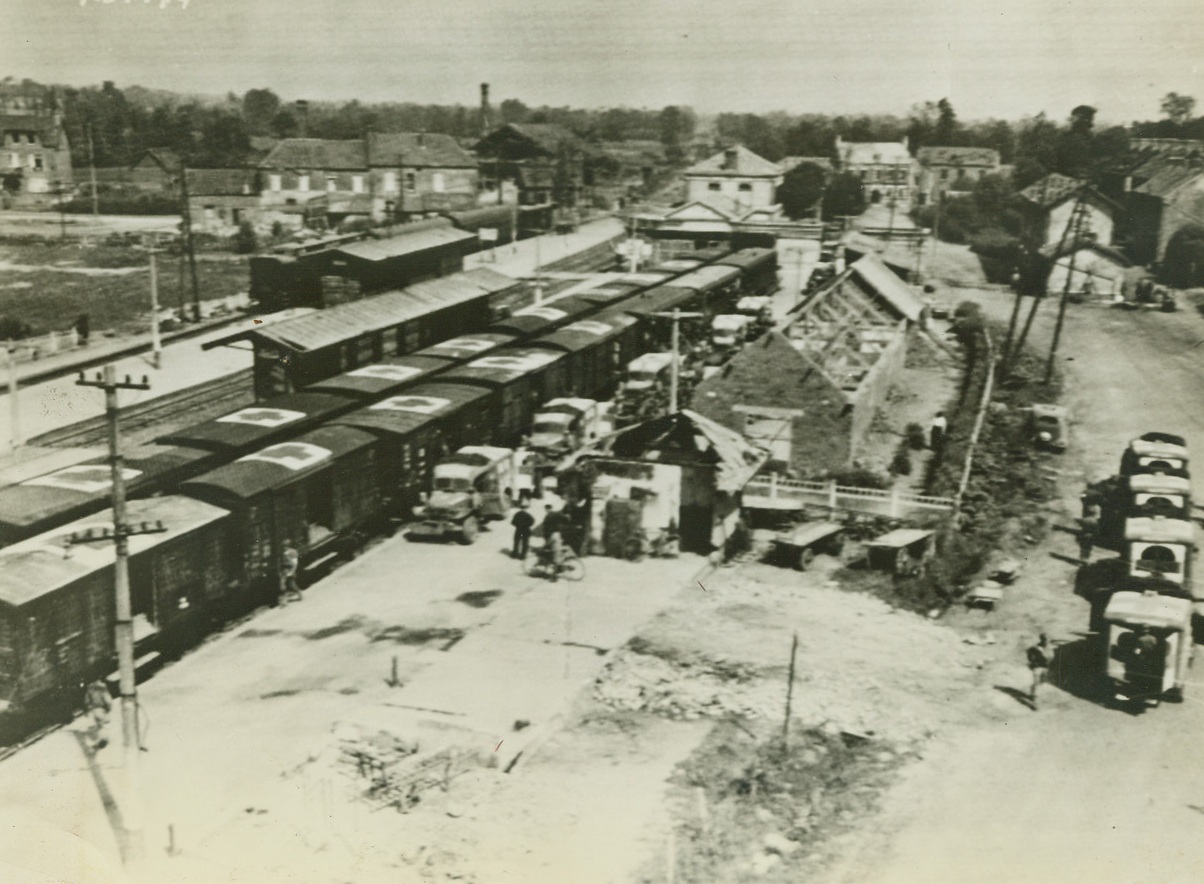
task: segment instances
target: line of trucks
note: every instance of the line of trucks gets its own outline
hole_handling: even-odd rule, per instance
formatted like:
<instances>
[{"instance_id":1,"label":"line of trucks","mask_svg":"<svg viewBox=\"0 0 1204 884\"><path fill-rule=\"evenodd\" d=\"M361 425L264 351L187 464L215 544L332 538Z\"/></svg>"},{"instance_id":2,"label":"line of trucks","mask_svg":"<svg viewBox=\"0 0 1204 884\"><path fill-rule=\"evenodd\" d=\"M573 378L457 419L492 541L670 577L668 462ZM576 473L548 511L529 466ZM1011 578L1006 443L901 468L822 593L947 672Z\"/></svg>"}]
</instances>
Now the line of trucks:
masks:
<instances>
[{"instance_id":1,"label":"line of trucks","mask_svg":"<svg viewBox=\"0 0 1204 884\"><path fill-rule=\"evenodd\" d=\"M1104 668L1111 701L1148 706L1163 700L1181 702L1204 612L1204 595L1193 580L1192 567L1197 549L1187 446L1183 436L1153 431L1131 441L1122 455L1119 474L1088 487L1085 505L1098 505L1098 543L1120 551L1124 573L1109 581L1110 587L1091 593L1091 629L1103 634L1106 656Z\"/></svg>"}]
</instances>

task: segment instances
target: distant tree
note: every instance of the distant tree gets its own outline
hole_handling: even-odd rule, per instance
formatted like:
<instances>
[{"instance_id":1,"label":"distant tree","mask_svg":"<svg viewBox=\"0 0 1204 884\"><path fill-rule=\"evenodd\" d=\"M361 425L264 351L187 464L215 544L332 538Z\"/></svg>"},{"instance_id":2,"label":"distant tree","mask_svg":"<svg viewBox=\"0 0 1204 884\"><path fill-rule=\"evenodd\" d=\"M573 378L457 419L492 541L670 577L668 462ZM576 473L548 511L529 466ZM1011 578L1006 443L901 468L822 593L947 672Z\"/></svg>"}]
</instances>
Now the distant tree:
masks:
<instances>
[{"instance_id":1,"label":"distant tree","mask_svg":"<svg viewBox=\"0 0 1204 884\"><path fill-rule=\"evenodd\" d=\"M234 238L235 251L239 254L253 254L258 249L258 241L256 233L251 224L247 220L240 223Z\"/></svg>"},{"instance_id":2,"label":"distant tree","mask_svg":"<svg viewBox=\"0 0 1204 884\"><path fill-rule=\"evenodd\" d=\"M659 138L665 149L666 157L670 163L680 163L685 157L684 144L688 143L693 134L694 122L692 113L677 106L666 106L658 116Z\"/></svg>"},{"instance_id":3,"label":"distant tree","mask_svg":"<svg viewBox=\"0 0 1204 884\"><path fill-rule=\"evenodd\" d=\"M517 99L505 99L499 104L500 123L521 123L531 121L531 110L521 101Z\"/></svg>"},{"instance_id":4,"label":"distant tree","mask_svg":"<svg viewBox=\"0 0 1204 884\"><path fill-rule=\"evenodd\" d=\"M248 89L242 101L242 115L250 130L257 133L264 133L268 131L273 119L280 109L281 105L281 100L271 89Z\"/></svg>"},{"instance_id":5,"label":"distant tree","mask_svg":"<svg viewBox=\"0 0 1204 884\"><path fill-rule=\"evenodd\" d=\"M810 216L818 203L824 195L826 174L823 168L813 163L801 163L785 174L782 183L777 190L776 201L781 204L783 212L792 220Z\"/></svg>"},{"instance_id":6,"label":"distant tree","mask_svg":"<svg viewBox=\"0 0 1204 884\"><path fill-rule=\"evenodd\" d=\"M1174 92L1170 92L1161 100L1160 109L1165 118L1176 125L1181 126L1188 122L1192 117L1196 103L1194 98Z\"/></svg>"},{"instance_id":7,"label":"distant tree","mask_svg":"<svg viewBox=\"0 0 1204 884\"><path fill-rule=\"evenodd\" d=\"M1095 108L1087 105L1079 105L1072 110L1068 130L1061 134L1056 170L1072 177L1085 177L1092 167Z\"/></svg>"},{"instance_id":8,"label":"distant tree","mask_svg":"<svg viewBox=\"0 0 1204 884\"><path fill-rule=\"evenodd\" d=\"M866 209L866 199L862 182L857 175L850 173L844 173L834 176L823 194L822 213L825 220L843 216L852 216L859 215Z\"/></svg>"},{"instance_id":9,"label":"distant tree","mask_svg":"<svg viewBox=\"0 0 1204 884\"><path fill-rule=\"evenodd\" d=\"M1204 226L1190 224L1180 228L1173 234L1168 242L1161 268L1161 276L1168 284L1183 288L1200 285L1204 279Z\"/></svg>"},{"instance_id":10,"label":"distant tree","mask_svg":"<svg viewBox=\"0 0 1204 884\"><path fill-rule=\"evenodd\" d=\"M297 120L293 113L286 109L282 109L275 114L272 119L270 129L272 135L280 139L295 137L299 131L299 125Z\"/></svg>"},{"instance_id":11,"label":"distant tree","mask_svg":"<svg viewBox=\"0 0 1204 884\"><path fill-rule=\"evenodd\" d=\"M1014 178L1017 188L1022 188L1041 179L1051 172L1056 170L1059 164L1059 128L1041 113L1021 124L1017 137Z\"/></svg>"},{"instance_id":12,"label":"distant tree","mask_svg":"<svg viewBox=\"0 0 1204 884\"><path fill-rule=\"evenodd\" d=\"M934 130L935 145L952 146L959 144L959 132L960 126L952 105L947 98L942 98L937 103L937 118Z\"/></svg>"}]
</instances>

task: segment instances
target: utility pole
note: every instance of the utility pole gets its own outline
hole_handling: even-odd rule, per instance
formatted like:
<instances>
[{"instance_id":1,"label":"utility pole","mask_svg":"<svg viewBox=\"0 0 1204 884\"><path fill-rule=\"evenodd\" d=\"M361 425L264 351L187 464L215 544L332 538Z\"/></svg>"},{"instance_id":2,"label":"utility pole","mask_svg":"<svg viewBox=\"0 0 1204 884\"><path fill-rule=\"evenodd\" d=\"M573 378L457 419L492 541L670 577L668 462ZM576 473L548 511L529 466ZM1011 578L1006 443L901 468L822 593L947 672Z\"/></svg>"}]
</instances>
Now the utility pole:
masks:
<instances>
[{"instance_id":1,"label":"utility pole","mask_svg":"<svg viewBox=\"0 0 1204 884\"><path fill-rule=\"evenodd\" d=\"M201 317L200 298L193 239L189 192L188 192L186 164L181 163L180 176L182 199L182 215L184 230L184 242L190 271L193 300L193 320L200 323Z\"/></svg>"},{"instance_id":2,"label":"utility pole","mask_svg":"<svg viewBox=\"0 0 1204 884\"><path fill-rule=\"evenodd\" d=\"M151 333L153 366L157 369L161 368L162 354L162 347L160 333L157 272L156 256L157 252L155 233L148 234L146 247L149 257L149 271L151 306Z\"/></svg>"},{"instance_id":3,"label":"utility pole","mask_svg":"<svg viewBox=\"0 0 1204 884\"><path fill-rule=\"evenodd\" d=\"M5 347L6 360L8 372L8 390L10 410L11 450L15 452L22 444L20 421L20 410L18 392L18 382L17 363L14 352L14 346Z\"/></svg>"},{"instance_id":4,"label":"utility pole","mask_svg":"<svg viewBox=\"0 0 1204 884\"><path fill-rule=\"evenodd\" d=\"M671 332L671 354L670 391L669 414L675 414L678 410L679 366L679 326L682 319L702 318L706 314L694 312L683 312L676 308L671 312L658 312L651 315L661 318L667 318L672 321Z\"/></svg>"},{"instance_id":5,"label":"utility pole","mask_svg":"<svg viewBox=\"0 0 1204 884\"><path fill-rule=\"evenodd\" d=\"M535 266L534 270L535 276L534 304L538 305L542 303L543 295L543 282L541 272L541 238L544 232L541 230L536 233L535 240Z\"/></svg>"},{"instance_id":6,"label":"utility pole","mask_svg":"<svg viewBox=\"0 0 1204 884\"><path fill-rule=\"evenodd\" d=\"M55 192L58 199L58 205L60 217L60 240L65 242L66 238L65 209L64 197L65 189L61 180L56 182Z\"/></svg>"},{"instance_id":7,"label":"utility pole","mask_svg":"<svg viewBox=\"0 0 1204 884\"><path fill-rule=\"evenodd\" d=\"M1061 336L1069 293L1075 270L1078 249L1087 219L1086 205L1082 198L1082 191L1080 190L1074 206L1068 226L1073 225L1073 235L1071 240L1070 255L1066 278L1062 292L1051 346L1047 360L1046 369L1043 383L1047 385L1051 382L1054 369L1054 363ZM1060 256L1055 255L1054 266Z\"/></svg>"},{"instance_id":8,"label":"utility pole","mask_svg":"<svg viewBox=\"0 0 1204 884\"><path fill-rule=\"evenodd\" d=\"M89 167L91 188L92 206L92 212L94 216L99 215L98 206L98 198L95 165L94 147L91 122L86 127L89 155Z\"/></svg>"},{"instance_id":9,"label":"utility pole","mask_svg":"<svg viewBox=\"0 0 1204 884\"><path fill-rule=\"evenodd\" d=\"M112 488L113 528L110 535L115 545L114 581L115 585L115 639L118 661L121 706L126 803L122 810L123 829L121 843L123 860L127 866L138 863L144 855L142 796L139 776L140 746L137 721L137 704L134 659L134 639L128 563L128 538L135 534L160 533L166 530L161 523L145 523L137 528L127 524L123 461L119 425L118 390L147 390L151 388L145 376L141 383L132 382L128 375L118 383L115 366L110 364L93 380L89 381L80 373L77 385L104 389L108 422ZM93 542L97 539L90 531L70 538L71 543Z\"/></svg>"}]
</instances>

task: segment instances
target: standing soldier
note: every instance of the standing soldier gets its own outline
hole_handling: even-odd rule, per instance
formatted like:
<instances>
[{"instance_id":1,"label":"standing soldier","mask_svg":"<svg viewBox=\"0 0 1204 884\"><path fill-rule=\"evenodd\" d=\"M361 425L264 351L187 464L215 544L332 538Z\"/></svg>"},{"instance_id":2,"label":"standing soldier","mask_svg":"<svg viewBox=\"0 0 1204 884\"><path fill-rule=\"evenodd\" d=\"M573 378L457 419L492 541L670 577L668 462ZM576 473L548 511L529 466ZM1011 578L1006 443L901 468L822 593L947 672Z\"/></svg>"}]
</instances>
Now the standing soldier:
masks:
<instances>
[{"instance_id":1,"label":"standing soldier","mask_svg":"<svg viewBox=\"0 0 1204 884\"><path fill-rule=\"evenodd\" d=\"M1085 564L1089 562L1099 530L1100 506L1093 497L1084 504L1084 515L1080 520L1080 529L1078 535L1078 539L1081 562Z\"/></svg>"},{"instance_id":2,"label":"standing soldier","mask_svg":"<svg viewBox=\"0 0 1204 884\"><path fill-rule=\"evenodd\" d=\"M1041 632L1038 642L1027 649L1026 654L1027 661L1032 677L1029 698L1033 708L1037 709L1038 695L1038 688L1046 682L1053 657L1053 649L1047 634Z\"/></svg>"},{"instance_id":3,"label":"standing soldier","mask_svg":"<svg viewBox=\"0 0 1204 884\"><path fill-rule=\"evenodd\" d=\"M291 601L299 601L303 599L297 580L297 575L299 564L299 555L294 545L290 540L285 540L283 548L280 566L280 602L282 606Z\"/></svg>"},{"instance_id":4,"label":"standing soldier","mask_svg":"<svg viewBox=\"0 0 1204 884\"><path fill-rule=\"evenodd\" d=\"M528 552L530 539L535 519L529 510L529 501L524 499L520 501L519 508L512 519L514 529L512 554L515 559L524 559Z\"/></svg>"},{"instance_id":5,"label":"standing soldier","mask_svg":"<svg viewBox=\"0 0 1204 884\"><path fill-rule=\"evenodd\" d=\"M948 427L947 419L943 411L938 411L931 422L930 429L930 448L938 458L942 454Z\"/></svg>"},{"instance_id":6,"label":"standing soldier","mask_svg":"<svg viewBox=\"0 0 1204 884\"><path fill-rule=\"evenodd\" d=\"M88 730L92 743L93 752L104 748L108 743L105 733L111 708L111 697L107 686L101 679L97 679L86 686L84 700L85 713L92 717L92 725Z\"/></svg>"}]
</instances>

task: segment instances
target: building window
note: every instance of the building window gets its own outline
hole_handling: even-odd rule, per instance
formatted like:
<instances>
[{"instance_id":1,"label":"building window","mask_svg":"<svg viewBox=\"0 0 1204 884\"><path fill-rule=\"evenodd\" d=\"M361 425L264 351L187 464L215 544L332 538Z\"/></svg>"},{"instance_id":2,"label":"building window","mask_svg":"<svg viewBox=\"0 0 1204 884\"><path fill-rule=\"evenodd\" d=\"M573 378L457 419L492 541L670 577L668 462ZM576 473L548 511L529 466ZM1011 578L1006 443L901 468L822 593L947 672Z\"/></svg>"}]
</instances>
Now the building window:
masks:
<instances>
[{"instance_id":1,"label":"building window","mask_svg":"<svg viewBox=\"0 0 1204 884\"><path fill-rule=\"evenodd\" d=\"M751 183L744 182L738 185L738 190L741 192L752 192L752 187Z\"/></svg>"},{"instance_id":2,"label":"building window","mask_svg":"<svg viewBox=\"0 0 1204 884\"><path fill-rule=\"evenodd\" d=\"M443 173L436 172L432 174L431 183L432 181L432 191L436 193L443 193L445 189L445 181Z\"/></svg>"},{"instance_id":3,"label":"building window","mask_svg":"<svg viewBox=\"0 0 1204 884\"><path fill-rule=\"evenodd\" d=\"M362 175L352 175L352 189L353 193L364 193L364 179Z\"/></svg>"},{"instance_id":4,"label":"building window","mask_svg":"<svg viewBox=\"0 0 1204 884\"><path fill-rule=\"evenodd\" d=\"M282 176L278 174L271 174L269 177L269 186L271 191L278 192L282 190Z\"/></svg>"},{"instance_id":5,"label":"building window","mask_svg":"<svg viewBox=\"0 0 1204 884\"><path fill-rule=\"evenodd\" d=\"M9 163L10 167L15 168L19 167L20 163L20 155L14 152L9 154Z\"/></svg>"},{"instance_id":6,"label":"building window","mask_svg":"<svg viewBox=\"0 0 1204 884\"><path fill-rule=\"evenodd\" d=\"M384 174L383 184L383 188L385 192L393 193L397 191L397 173L390 171Z\"/></svg>"},{"instance_id":7,"label":"building window","mask_svg":"<svg viewBox=\"0 0 1204 884\"><path fill-rule=\"evenodd\" d=\"M334 192L337 188L337 179L335 175L326 175L326 190L329 192Z\"/></svg>"},{"instance_id":8,"label":"building window","mask_svg":"<svg viewBox=\"0 0 1204 884\"><path fill-rule=\"evenodd\" d=\"M943 182L948 180L949 170L947 169L940 169L940 180Z\"/></svg>"},{"instance_id":9,"label":"building window","mask_svg":"<svg viewBox=\"0 0 1204 884\"><path fill-rule=\"evenodd\" d=\"M298 190L302 192L308 192L310 187L310 178L308 174L299 175L298 182Z\"/></svg>"},{"instance_id":10,"label":"building window","mask_svg":"<svg viewBox=\"0 0 1204 884\"><path fill-rule=\"evenodd\" d=\"M708 191L718 192L721 188L720 182L708 182Z\"/></svg>"},{"instance_id":11,"label":"building window","mask_svg":"<svg viewBox=\"0 0 1204 884\"><path fill-rule=\"evenodd\" d=\"M417 188L417 177L415 172L411 171L407 171L405 174L405 187L407 192L415 192Z\"/></svg>"},{"instance_id":12,"label":"building window","mask_svg":"<svg viewBox=\"0 0 1204 884\"><path fill-rule=\"evenodd\" d=\"M32 157L32 163L34 171L39 171L43 170L43 159L40 155L36 155Z\"/></svg>"}]
</instances>

